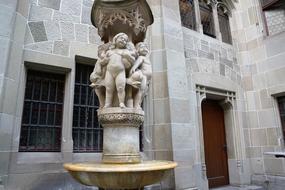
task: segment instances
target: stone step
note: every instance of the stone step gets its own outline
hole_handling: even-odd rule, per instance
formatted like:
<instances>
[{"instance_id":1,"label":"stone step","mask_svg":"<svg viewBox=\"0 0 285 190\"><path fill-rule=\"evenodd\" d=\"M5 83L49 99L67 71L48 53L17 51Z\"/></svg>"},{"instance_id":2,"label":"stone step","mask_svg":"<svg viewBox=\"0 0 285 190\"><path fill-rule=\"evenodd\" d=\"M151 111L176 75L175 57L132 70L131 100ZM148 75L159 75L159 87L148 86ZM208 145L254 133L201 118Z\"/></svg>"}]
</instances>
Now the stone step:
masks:
<instances>
[{"instance_id":1,"label":"stone step","mask_svg":"<svg viewBox=\"0 0 285 190\"><path fill-rule=\"evenodd\" d=\"M250 185L248 186L239 187L233 186L228 186L216 188L212 188L211 190L266 190L261 186Z\"/></svg>"}]
</instances>

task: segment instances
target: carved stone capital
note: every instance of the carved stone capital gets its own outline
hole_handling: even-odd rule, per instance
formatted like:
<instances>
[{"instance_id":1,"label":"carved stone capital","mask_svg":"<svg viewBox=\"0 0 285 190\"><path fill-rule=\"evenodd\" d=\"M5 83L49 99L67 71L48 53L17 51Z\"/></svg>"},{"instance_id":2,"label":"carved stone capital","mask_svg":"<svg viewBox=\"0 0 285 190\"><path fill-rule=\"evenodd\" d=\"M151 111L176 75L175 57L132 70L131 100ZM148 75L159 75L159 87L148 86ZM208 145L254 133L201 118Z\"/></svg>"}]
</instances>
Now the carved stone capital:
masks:
<instances>
[{"instance_id":1,"label":"carved stone capital","mask_svg":"<svg viewBox=\"0 0 285 190\"><path fill-rule=\"evenodd\" d=\"M153 23L153 16L149 6L145 0L96 0L93 6L91 16L91 20L94 26L98 28L98 32L100 36L103 41L108 42L116 33L123 32L129 34L129 35L134 43L140 42L144 40L147 27Z\"/></svg>"},{"instance_id":2,"label":"carved stone capital","mask_svg":"<svg viewBox=\"0 0 285 190\"><path fill-rule=\"evenodd\" d=\"M98 117L99 121L103 126L104 127L114 125L127 125L131 126L138 127L142 124L143 124L144 118L144 111L140 110L142 109L125 108L123 109L116 107L112 108L107 108L99 109L98 112Z\"/></svg>"}]
</instances>

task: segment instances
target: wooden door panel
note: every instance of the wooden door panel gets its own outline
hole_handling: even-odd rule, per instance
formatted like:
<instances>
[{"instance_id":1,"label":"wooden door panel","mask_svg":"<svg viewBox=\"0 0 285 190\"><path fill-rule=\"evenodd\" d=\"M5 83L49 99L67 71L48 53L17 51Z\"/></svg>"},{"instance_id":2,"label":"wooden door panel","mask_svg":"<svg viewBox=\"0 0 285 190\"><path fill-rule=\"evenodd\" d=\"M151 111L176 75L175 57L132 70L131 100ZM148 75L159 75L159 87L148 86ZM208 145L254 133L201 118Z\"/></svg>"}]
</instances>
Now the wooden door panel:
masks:
<instances>
[{"instance_id":1,"label":"wooden door panel","mask_svg":"<svg viewBox=\"0 0 285 190\"><path fill-rule=\"evenodd\" d=\"M211 100L207 100L202 103L203 130L204 140L205 155L205 159L207 170L207 175L209 183L209 188L217 187L229 184L228 169L227 157L226 146L226 141L224 121L224 114L223 110L217 102Z\"/></svg>"}]
</instances>

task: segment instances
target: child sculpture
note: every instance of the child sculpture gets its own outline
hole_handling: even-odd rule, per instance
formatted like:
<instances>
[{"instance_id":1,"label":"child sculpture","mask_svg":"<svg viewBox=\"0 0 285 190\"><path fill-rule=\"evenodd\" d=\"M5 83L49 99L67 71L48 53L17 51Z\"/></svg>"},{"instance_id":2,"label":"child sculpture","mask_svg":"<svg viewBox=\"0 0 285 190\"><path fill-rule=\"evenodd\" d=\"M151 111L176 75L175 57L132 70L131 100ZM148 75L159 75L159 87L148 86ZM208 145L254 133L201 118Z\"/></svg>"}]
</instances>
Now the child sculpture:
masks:
<instances>
[{"instance_id":1,"label":"child sculpture","mask_svg":"<svg viewBox=\"0 0 285 190\"><path fill-rule=\"evenodd\" d=\"M125 98L126 76L126 70L130 69L135 61L135 57L131 55L131 51L128 50L127 45L129 42L128 36L127 35L123 33L118 33L113 39L113 43L111 48L107 51L106 56L108 60L108 62L106 68L105 82L106 92L106 97L105 104L104 108L112 107L113 105L113 96L116 89L117 91L119 101L119 105L121 108L125 108Z\"/></svg>"},{"instance_id":2,"label":"child sculpture","mask_svg":"<svg viewBox=\"0 0 285 190\"><path fill-rule=\"evenodd\" d=\"M149 81L150 81L152 74L152 69L150 61L148 57L149 51L146 44L143 42L141 42L136 45L137 52L138 54L139 55L129 73L130 78L128 78L127 83L138 89L137 93L134 96L134 108L141 108L141 105L143 97L147 91Z\"/></svg>"}]
</instances>

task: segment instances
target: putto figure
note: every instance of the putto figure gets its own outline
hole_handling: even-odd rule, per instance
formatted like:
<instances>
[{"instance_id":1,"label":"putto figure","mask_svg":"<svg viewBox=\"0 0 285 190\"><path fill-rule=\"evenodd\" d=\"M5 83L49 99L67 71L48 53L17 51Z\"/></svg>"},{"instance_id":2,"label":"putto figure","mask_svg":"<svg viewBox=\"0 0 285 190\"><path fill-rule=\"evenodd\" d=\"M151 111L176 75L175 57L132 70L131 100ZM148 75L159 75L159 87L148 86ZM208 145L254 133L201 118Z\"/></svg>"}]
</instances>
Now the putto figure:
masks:
<instances>
[{"instance_id":1,"label":"putto figure","mask_svg":"<svg viewBox=\"0 0 285 190\"><path fill-rule=\"evenodd\" d=\"M99 47L98 56L99 58L96 64L93 72L90 77L91 83L92 81L91 87L93 87L99 99L100 107L101 108L119 107L124 108L126 107L131 108L141 109L141 105L143 97L146 93L148 88L148 84L151 78L152 72L150 61L148 57L149 51L145 43L143 42L138 43L135 47L131 41L130 43L128 36L124 33L118 33L110 43Z\"/></svg>"},{"instance_id":2,"label":"putto figure","mask_svg":"<svg viewBox=\"0 0 285 190\"><path fill-rule=\"evenodd\" d=\"M107 64L106 74L105 78L106 96L106 100L104 108L112 107L113 100L113 96L116 89L118 95L119 105L121 108L125 108L125 97L126 75L126 70L130 68L134 62L136 58L132 56L130 51L128 50L127 45L129 42L128 36L127 35L123 33L119 33L113 38L113 42L112 46L108 52L107 50L107 54L106 57L107 57L109 61Z\"/></svg>"},{"instance_id":3,"label":"putto figure","mask_svg":"<svg viewBox=\"0 0 285 190\"><path fill-rule=\"evenodd\" d=\"M141 42L136 45L136 49L138 54L138 57L130 71L130 77L127 82L134 87L138 89L135 95L134 96L134 108L141 108L141 104L143 99L143 97L146 93L148 89L148 85L152 75L152 69L150 61L148 56L149 52L149 51L146 44L147 43Z\"/></svg>"}]
</instances>

